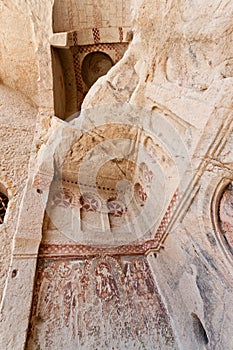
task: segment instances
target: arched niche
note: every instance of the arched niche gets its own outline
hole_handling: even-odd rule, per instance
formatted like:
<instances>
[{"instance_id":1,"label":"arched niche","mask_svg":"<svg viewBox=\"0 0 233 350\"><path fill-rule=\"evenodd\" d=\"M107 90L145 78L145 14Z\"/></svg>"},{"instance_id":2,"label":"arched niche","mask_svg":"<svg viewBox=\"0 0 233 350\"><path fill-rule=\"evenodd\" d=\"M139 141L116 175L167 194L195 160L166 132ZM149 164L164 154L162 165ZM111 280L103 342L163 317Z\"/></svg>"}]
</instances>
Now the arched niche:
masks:
<instances>
[{"instance_id":1,"label":"arched niche","mask_svg":"<svg viewBox=\"0 0 233 350\"><path fill-rule=\"evenodd\" d=\"M89 89L97 79L107 73L111 67L121 59L127 48L129 39L130 23L129 17L130 0L124 2L116 0L111 4L111 11L109 11L109 2L96 0L86 1L73 1L55 0L53 8L53 35L50 40L51 45L52 57L54 101L55 116L65 120L80 111L82 102Z\"/></svg>"},{"instance_id":2,"label":"arched niche","mask_svg":"<svg viewBox=\"0 0 233 350\"><path fill-rule=\"evenodd\" d=\"M113 61L109 55L103 52L99 51L95 52L92 52L87 54L84 58L82 62L81 70L82 78L88 89L89 88L98 80L98 78L106 74L113 65Z\"/></svg>"},{"instance_id":3,"label":"arched niche","mask_svg":"<svg viewBox=\"0 0 233 350\"><path fill-rule=\"evenodd\" d=\"M106 44L96 43L98 44L84 45L73 45L68 48L52 47L52 61L53 77L54 103L55 115L64 120L68 118L81 110L81 105L86 95L90 88L98 79L100 77L104 75L121 59L128 45L125 43L110 43Z\"/></svg>"}]
</instances>

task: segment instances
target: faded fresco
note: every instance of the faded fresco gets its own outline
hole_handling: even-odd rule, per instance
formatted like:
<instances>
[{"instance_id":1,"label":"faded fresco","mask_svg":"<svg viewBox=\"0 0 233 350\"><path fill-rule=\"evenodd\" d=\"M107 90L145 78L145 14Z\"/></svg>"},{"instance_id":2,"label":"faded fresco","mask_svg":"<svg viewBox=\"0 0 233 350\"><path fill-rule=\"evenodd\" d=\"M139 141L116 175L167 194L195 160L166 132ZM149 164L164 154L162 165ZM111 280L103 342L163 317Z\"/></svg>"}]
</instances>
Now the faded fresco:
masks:
<instances>
[{"instance_id":1,"label":"faded fresco","mask_svg":"<svg viewBox=\"0 0 233 350\"><path fill-rule=\"evenodd\" d=\"M133 257L115 258L109 257L84 260L78 260L74 258L62 259L47 259L41 258L39 262L37 278L35 287L29 334L26 349L86 349L157 349L156 344L163 349L176 349L173 333L170 322L144 257Z\"/></svg>"}]
</instances>

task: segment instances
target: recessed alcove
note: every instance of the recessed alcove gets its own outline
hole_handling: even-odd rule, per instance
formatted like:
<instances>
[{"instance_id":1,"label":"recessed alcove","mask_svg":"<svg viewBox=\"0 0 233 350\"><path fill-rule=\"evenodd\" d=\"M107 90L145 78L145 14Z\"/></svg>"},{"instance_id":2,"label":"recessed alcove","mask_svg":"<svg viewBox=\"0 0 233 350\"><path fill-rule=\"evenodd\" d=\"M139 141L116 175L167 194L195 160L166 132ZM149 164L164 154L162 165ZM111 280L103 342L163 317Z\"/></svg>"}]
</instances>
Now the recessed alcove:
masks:
<instances>
[{"instance_id":1,"label":"recessed alcove","mask_svg":"<svg viewBox=\"0 0 233 350\"><path fill-rule=\"evenodd\" d=\"M105 53L98 51L87 54L83 60L81 70L82 78L88 88L89 88L96 82L98 78L106 74L113 65L113 62L110 56Z\"/></svg>"},{"instance_id":2,"label":"recessed alcove","mask_svg":"<svg viewBox=\"0 0 233 350\"><path fill-rule=\"evenodd\" d=\"M191 314L192 317L194 333L196 337L199 344L204 346L205 349L205 347L209 342L209 340L205 329L199 317L194 313Z\"/></svg>"},{"instance_id":3,"label":"recessed alcove","mask_svg":"<svg viewBox=\"0 0 233 350\"><path fill-rule=\"evenodd\" d=\"M71 50L67 49L56 48L52 48L51 51L52 57L53 79L54 103L55 115L61 119L65 119L71 115L77 112L77 101L82 96L79 96L76 86L76 82L73 56Z\"/></svg>"},{"instance_id":4,"label":"recessed alcove","mask_svg":"<svg viewBox=\"0 0 233 350\"><path fill-rule=\"evenodd\" d=\"M168 222L177 198L176 193L178 182L177 170L173 160L167 149L159 139L151 135L134 125L117 123L102 123L93 127L92 120L86 115L79 118L79 123L82 119L85 132L72 142L72 146L68 149L61 166L56 172L56 176L52 184L47 209L50 222L44 235L44 241L52 239L57 240L58 232L65 237L63 241L71 240L77 244L92 246L104 247L123 246L129 244L143 244L150 240L152 245L157 231L160 240ZM104 113L109 115L108 111L95 113L91 116L99 121L98 117L105 119ZM125 112L121 115L124 120L123 114L129 112L126 107ZM164 170L169 165L166 175ZM89 122L92 126L89 131ZM144 120L143 114L139 116Z\"/></svg>"},{"instance_id":5,"label":"recessed alcove","mask_svg":"<svg viewBox=\"0 0 233 350\"><path fill-rule=\"evenodd\" d=\"M99 77L105 75L113 65L117 63L122 57L128 46L128 38L130 18L130 1L124 1L114 0L111 4L111 10L110 12L108 2L99 3L94 0L86 1L72 1L56 0L53 7L53 34L50 40L52 55L54 102L55 115L64 120L76 113L80 111L82 103L89 89Z\"/></svg>"},{"instance_id":6,"label":"recessed alcove","mask_svg":"<svg viewBox=\"0 0 233 350\"><path fill-rule=\"evenodd\" d=\"M71 46L65 48L52 46L51 52L52 56L53 79L54 99L54 107L56 116L64 120L80 111L82 102L90 88L97 80L100 77L106 74L122 57L127 48L127 43L100 43L88 45L76 45L73 42Z\"/></svg>"}]
</instances>

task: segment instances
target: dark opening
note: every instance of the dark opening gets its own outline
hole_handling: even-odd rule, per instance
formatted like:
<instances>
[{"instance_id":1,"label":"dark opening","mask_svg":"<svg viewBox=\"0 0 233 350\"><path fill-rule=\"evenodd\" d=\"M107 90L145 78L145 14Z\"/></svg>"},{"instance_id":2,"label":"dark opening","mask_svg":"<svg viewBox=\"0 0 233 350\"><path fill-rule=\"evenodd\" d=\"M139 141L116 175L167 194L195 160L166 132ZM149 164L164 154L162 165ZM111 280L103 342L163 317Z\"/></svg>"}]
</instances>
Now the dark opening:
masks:
<instances>
[{"instance_id":1,"label":"dark opening","mask_svg":"<svg viewBox=\"0 0 233 350\"><path fill-rule=\"evenodd\" d=\"M18 272L18 270L14 269L12 272L12 278L15 278L17 276Z\"/></svg>"},{"instance_id":2,"label":"dark opening","mask_svg":"<svg viewBox=\"0 0 233 350\"><path fill-rule=\"evenodd\" d=\"M88 88L89 88L96 82L98 78L106 74L113 65L113 62L109 55L105 53L101 52L93 52L86 55L82 63L82 64L81 72L83 80Z\"/></svg>"},{"instance_id":3,"label":"dark opening","mask_svg":"<svg viewBox=\"0 0 233 350\"><path fill-rule=\"evenodd\" d=\"M209 341L207 334L203 325L198 316L194 313L192 313L193 322L193 326L195 335L197 338L200 344L208 345Z\"/></svg>"},{"instance_id":4,"label":"dark opening","mask_svg":"<svg viewBox=\"0 0 233 350\"><path fill-rule=\"evenodd\" d=\"M5 214L7 209L8 201L9 201L7 196L1 192L0 193L0 223L1 225L4 221Z\"/></svg>"}]
</instances>

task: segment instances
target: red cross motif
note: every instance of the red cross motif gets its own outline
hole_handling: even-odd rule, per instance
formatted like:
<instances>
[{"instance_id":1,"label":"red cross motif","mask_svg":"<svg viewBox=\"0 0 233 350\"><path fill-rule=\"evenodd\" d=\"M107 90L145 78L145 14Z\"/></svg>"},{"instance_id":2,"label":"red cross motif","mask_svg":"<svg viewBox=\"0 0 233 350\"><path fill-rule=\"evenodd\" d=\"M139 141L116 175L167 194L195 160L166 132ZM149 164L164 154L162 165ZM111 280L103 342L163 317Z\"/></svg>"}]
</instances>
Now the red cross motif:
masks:
<instances>
[{"instance_id":1,"label":"red cross motif","mask_svg":"<svg viewBox=\"0 0 233 350\"><path fill-rule=\"evenodd\" d=\"M122 216L124 212L124 208L122 204L116 201L110 201L109 203L108 201L107 207L108 205L109 214L110 214L115 217L120 217Z\"/></svg>"},{"instance_id":2,"label":"red cross motif","mask_svg":"<svg viewBox=\"0 0 233 350\"><path fill-rule=\"evenodd\" d=\"M87 211L96 212L99 208L100 210L100 204L98 199L93 196L89 194L84 194L81 199L82 208L86 210Z\"/></svg>"},{"instance_id":3,"label":"red cross motif","mask_svg":"<svg viewBox=\"0 0 233 350\"><path fill-rule=\"evenodd\" d=\"M63 207L70 207L73 201L73 195L69 192L65 190L60 190L54 195L53 199L53 203L58 206Z\"/></svg>"}]
</instances>

